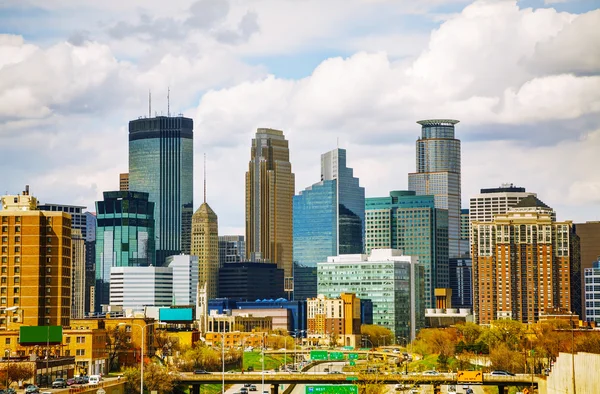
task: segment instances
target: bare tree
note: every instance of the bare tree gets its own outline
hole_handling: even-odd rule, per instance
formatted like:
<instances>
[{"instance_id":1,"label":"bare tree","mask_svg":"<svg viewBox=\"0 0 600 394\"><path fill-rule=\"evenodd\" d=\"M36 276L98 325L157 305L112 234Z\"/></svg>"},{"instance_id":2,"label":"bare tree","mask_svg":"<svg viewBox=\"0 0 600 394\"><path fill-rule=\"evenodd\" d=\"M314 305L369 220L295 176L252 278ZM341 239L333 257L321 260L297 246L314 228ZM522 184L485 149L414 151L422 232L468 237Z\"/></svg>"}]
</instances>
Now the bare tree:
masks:
<instances>
[{"instance_id":1,"label":"bare tree","mask_svg":"<svg viewBox=\"0 0 600 394\"><path fill-rule=\"evenodd\" d=\"M106 349L108 356L109 371L119 370L119 362L118 364L119 357L125 357L128 351L132 350L133 348L129 334L118 326L116 326L111 329L107 330L106 341Z\"/></svg>"}]
</instances>

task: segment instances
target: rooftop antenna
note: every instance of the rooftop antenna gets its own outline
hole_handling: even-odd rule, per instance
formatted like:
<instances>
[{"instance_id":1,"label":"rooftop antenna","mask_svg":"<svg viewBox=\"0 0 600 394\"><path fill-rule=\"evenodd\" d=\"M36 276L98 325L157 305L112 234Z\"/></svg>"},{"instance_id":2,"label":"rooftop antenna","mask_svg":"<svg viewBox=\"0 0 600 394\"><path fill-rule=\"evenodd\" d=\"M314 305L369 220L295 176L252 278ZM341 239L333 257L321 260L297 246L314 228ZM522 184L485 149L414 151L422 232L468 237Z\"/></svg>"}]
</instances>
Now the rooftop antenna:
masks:
<instances>
[{"instance_id":1,"label":"rooftop antenna","mask_svg":"<svg viewBox=\"0 0 600 394\"><path fill-rule=\"evenodd\" d=\"M151 91L149 88L149 110L148 117L150 118L152 117L151 112Z\"/></svg>"},{"instance_id":2,"label":"rooftop antenna","mask_svg":"<svg viewBox=\"0 0 600 394\"><path fill-rule=\"evenodd\" d=\"M339 137L335 138L337 139L336 145L337 143L337 149L339 149Z\"/></svg>"},{"instance_id":3,"label":"rooftop antenna","mask_svg":"<svg viewBox=\"0 0 600 394\"><path fill-rule=\"evenodd\" d=\"M204 153L204 203L206 203L206 153Z\"/></svg>"},{"instance_id":4,"label":"rooftop antenna","mask_svg":"<svg viewBox=\"0 0 600 394\"><path fill-rule=\"evenodd\" d=\"M170 116L170 87L168 87L167 101L168 107L167 112L167 116Z\"/></svg>"}]
</instances>

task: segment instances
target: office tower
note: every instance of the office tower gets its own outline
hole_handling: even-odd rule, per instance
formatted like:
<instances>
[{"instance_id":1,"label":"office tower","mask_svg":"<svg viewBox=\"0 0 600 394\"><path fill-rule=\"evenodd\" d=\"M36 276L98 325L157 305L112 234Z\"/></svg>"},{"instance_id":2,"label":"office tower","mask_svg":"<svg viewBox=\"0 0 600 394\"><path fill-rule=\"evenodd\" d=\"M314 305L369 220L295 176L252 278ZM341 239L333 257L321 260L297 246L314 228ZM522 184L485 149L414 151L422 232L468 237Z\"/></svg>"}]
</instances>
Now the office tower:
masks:
<instances>
[{"instance_id":1,"label":"office tower","mask_svg":"<svg viewBox=\"0 0 600 394\"><path fill-rule=\"evenodd\" d=\"M218 223L218 219L215 213L205 201L196 211L192 218L192 236L191 255L198 256L198 282L202 288L206 283L207 298L212 298L216 297L218 293L219 250Z\"/></svg>"},{"instance_id":2,"label":"office tower","mask_svg":"<svg viewBox=\"0 0 600 394\"><path fill-rule=\"evenodd\" d=\"M460 220L460 248L459 256L466 258L470 256L470 226L469 209L461 209Z\"/></svg>"},{"instance_id":3,"label":"office tower","mask_svg":"<svg viewBox=\"0 0 600 394\"><path fill-rule=\"evenodd\" d=\"M424 280L425 308L434 308L434 288L448 288L448 210L435 208L434 195L415 195L415 191L392 191L388 197L367 198L365 203L366 217L366 223L365 248L367 253L374 249L398 249L408 256L417 256L418 260L424 271Z\"/></svg>"},{"instance_id":4,"label":"office tower","mask_svg":"<svg viewBox=\"0 0 600 394\"><path fill-rule=\"evenodd\" d=\"M236 262L240 262L245 261L246 249L245 243L244 236L238 235L227 235L218 237L219 243L219 267L226 263Z\"/></svg>"},{"instance_id":5,"label":"office tower","mask_svg":"<svg viewBox=\"0 0 600 394\"><path fill-rule=\"evenodd\" d=\"M0 214L0 241L1 249L0 256L2 267L2 291L0 295L0 302L5 309L5 314L0 316L0 326L11 330L10 323L19 323L23 325L39 326L52 325L69 326L71 313L71 220L69 214L58 211L38 211L36 198L30 196L28 188L20 195L10 195L1 197L2 207Z\"/></svg>"},{"instance_id":6,"label":"office tower","mask_svg":"<svg viewBox=\"0 0 600 394\"><path fill-rule=\"evenodd\" d=\"M120 174L119 175L119 190L122 191L128 191L129 189L129 173L122 173Z\"/></svg>"},{"instance_id":7,"label":"office tower","mask_svg":"<svg viewBox=\"0 0 600 394\"><path fill-rule=\"evenodd\" d=\"M555 212L535 196L527 196L504 214L497 214L491 222L471 222L474 315L477 323L486 324L498 319L509 319L530 323L538 321L540 313L544 313L548 310L572 311L581 316L581 300L579 248L579 240L573 229L572 222L555 222Z\"/></svg>"},{"instance_id":8,"label":"office tower","mask_svg":"<svg viewBox=\"0 0 600 394\"><path fill-rule=\"evenodd\" d=\"M229 263L224 265L219 271L219 298L231 298L247 300L266 299L276 299L285 297L284 288L284 271L273 264L268 264L252 262L244 262L240 263Z\"/></svg>"},{"instance_id":9,"label":"office tower","mask_svg":"<svg viewBox=\"0 0 600 394\"><path fill-rule=\"evenodd\" d=\"M586 321L593 321L600 324L600 301L600 255L597 261L593 262L592 267L587 267L584 269L585 291L584 290L585 298L585 313Z\"/></svg>"},{"instance_id":10,"label":"office tower","mask_svg":"<svg viewBox=\"0 0 600 394\"><path fill-rule=\"evenodd\" d=\"M322 295L312 298L307 299L307 315L308 337L310 342L314 343L316 342L322 345L347 346L360 347L361 343L361 300L354 294L341 293L339 298L328 298Z\"/></svg>"},{"instance_id":11,"label":"office tower","mask_svg":"<svg viewBox=\"0 0 600 394\"><path fill-rule=\"evenodd\" d=\"M370 254L343 255L328 257L327 262L319 262L317 266L318 270L318 293L330 298L338 297L343 293L354 293L361 299L371 299L373 303L373 323L390 329L395 336L402 336L412 339L416 338L416 331L424 326L424 272L416 257L403 255L400 250L386 249L373 249Z\"/></svg>"},{"instance_id":12,"label":"office tower","mask_svg":"<svg viewBox=\"0 0 600 394\"><path fill-rule=\"evenodd\" d=\"M295 187L295 180L294 175L291 171L288 143L282 131L264 128L258 128L255 137L252 141L251 158L246 176L246 256L248 261L275 263L280 268L284 270L286 291L293 291L292 274L293 232L292 203Z\"/></svg>"},{"instance_id":13,"label":"office tower","mask_svg":"<svg viewBox=\"0 0 600 394\"><path fill-rule=\"evenodd\" d=\"M473 307L472 290L472 259L470 258L455 258L449 259L449 287L452 289L451 304L453 308L467 308L471 309Z\"/></svg>"},{"instance_id":14,"label":"office tower","mask_svg":"<svg viewBox=\"0 0 600 394\"><path fill-rule=\"evenodd\" d=\"M135 267L129 266L114 266L110 268L110 306L120 306L137 311L143 311L146 306L164 307L172 305L173 293L173 275L172 268L168 267L140 266Z\"/></svg>"},{"instance_id":15,"label":"office tower","mask_svg":"<svg viewBox=\"0 0 600 394\"><path fill-rule=\"evenodd\" d=\"M417 195L435 195L435 207L448 210L448 239L449 257L459 257L460 251L460 221L461 199L461 149L460 140L456 139L454 127L459 121L447 119L433 119L416 122L422 126L422 134L416 143L416 172L408 174L409 190L415 191Z\"/></svg>"},{"instance_id":16,"label":"office tower","mask_svg":"<svg viewBox=\"0 0 600 394\"><path fill-rule=\"evenodd\" d=\"M84 313L86 315L94 311L95 299L94 301L95 285L95 261L96 229L97 221L95 213L89 212L85 212L86 220L85 252L85 276Z\"/></svg>"},{"instance_id":17,"label":"office tower","mask_svg":"<svg viewBox=\"0 0 600 394\"><path fill-rule=\"evenodd\" d=\"M101 305L109 304L109 284L111 267L132 267L155 266L154 202L148 201L149 193L126 191L103 192L103 201L96 201L96 215L97 219L95 268L96 280L94 295L95 311L101 311Z\"/></svg>"},{"instance_id":18,"label":"office tower","mask_svg":"<svg viewBox=\"0 0 600 394\"><path fill-rule=\"evenodd\" d=\"M293 250L294 272L294 299L316 298L316 270L310 270L310 267L315 267L318 262L324 261L330 256L362 253L363 249L365 210L365 189L359 185L359 179L353 176L353 170L346 165L346 150L336 149L321 155L321 180L293 197ZM311 278L307 277L311 272L315 275Z\"/></svg>"},{"instance_id":19,"label":"office tower","mask_svg":"<svg viewBox=\"0 0 600 394\"><path fill-rule=\"evenodd\" d=\"M150 202L154 203L154 215L156 234L156 265L164 266L167 255L190 254L191 226L191 219L193 211L193 120L185 117L170 117L160 116L153 118L142 118L129 122L129 190L148 193Z\"/></svg>"},{"instance_id":20,"label":"office tower","mask_svg":"<svg viewBox=\"0 0 600 394\"><path fill-rule=\"evenodd\" d=\"M526 197L531 196L537 197L536 193L526 192L526 188L514 186L511 182L511 184L503 184L499 187L495 188L480 189L480 194L470 198L469 221L488 222L492 222L496 214L504 214L508 212L509 208L513 207Z\"/></svg>"},{"instance_id":21,"label":"office tower","mask_svg":"<svg viewBox=\"0 0 600 394\"><path fill-rule=\"evenodd\" d=\"M88 231L87 216L83 211L86 207L60 204L42 204L38 206L38 210L56 212L65 212L71 215L71 226L72 230L71 235L72 243L71 247L72 253L72 274L71 317L78 319L83 318L85 313L85 277L86 273L85 264L86 253L85 248L85 240Z\"/></svg>"},{"instance_id":22,"label":"office tower","mask_svg":"<svg viewBox=\"0 0 600 394\"><path fill-rule=\"evenodd\" d=\"M582 271L592 267L593 262L599 259L600 255L600 221L587 222L574 224L574 229L580 240L580 258ZM586 310L586 305L588 300L582 299L582 311ZM585 285L583 276L582 280L581 289ZM581 318L586 320L586 315ZM600 302L600 300L595 302Z\"/></svg>"},{"instance_id":23,"label":"office tower","mask_svg":"<svg viewBox=\"0 0 600 394\"><path fill-rule=\"evenodd\" d=\"M173 283L173 305L194 305L196 302L198 282L198 276L199 272L198 265L198 256L182 255L181 255L167 257L167 266L172 269Z\"/></svg>"}]
</instances>

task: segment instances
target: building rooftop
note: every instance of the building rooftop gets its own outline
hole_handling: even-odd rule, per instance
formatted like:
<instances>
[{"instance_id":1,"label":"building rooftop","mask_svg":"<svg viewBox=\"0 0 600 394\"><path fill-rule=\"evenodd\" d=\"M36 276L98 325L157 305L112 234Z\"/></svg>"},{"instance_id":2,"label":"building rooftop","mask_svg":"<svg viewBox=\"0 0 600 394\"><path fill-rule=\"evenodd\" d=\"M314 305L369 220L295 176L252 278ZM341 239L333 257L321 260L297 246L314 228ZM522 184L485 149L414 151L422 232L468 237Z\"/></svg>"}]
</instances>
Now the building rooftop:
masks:
<instances>
[{"instance_id":1,"label":"building rooftop","mask_svg":"<svg viewBox=\"0 0 600 394\"><path fill-rule=\"evenodd\" d=\"M423 120L417 121L417 123L423 126L451 126L456 124L460 122L459 120L445 119L431 119L427 120Z\"/></svg>"},{"instance_id":2,"label":"building rooftop","mask_svg":"<svg viewBox=\"0 0 600 394\"><path fill-rule=\"evenodd\" d=\"M514 208L541 208L552 209L536 197L532 195L529 195L521 200L519 203L514 206Z\"/></svg>"}]
</instances>

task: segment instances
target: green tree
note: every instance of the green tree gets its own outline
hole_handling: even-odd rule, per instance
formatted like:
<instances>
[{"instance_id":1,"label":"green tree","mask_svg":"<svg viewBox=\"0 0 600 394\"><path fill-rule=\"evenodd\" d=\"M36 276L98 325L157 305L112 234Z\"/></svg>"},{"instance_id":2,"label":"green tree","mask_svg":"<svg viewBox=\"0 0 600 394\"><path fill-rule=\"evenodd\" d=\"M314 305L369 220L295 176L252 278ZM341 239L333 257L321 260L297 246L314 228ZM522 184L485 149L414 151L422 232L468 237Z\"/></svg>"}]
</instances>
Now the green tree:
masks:
<instances>
[{"instance_id":1,"label":"green tree","mask_svg":"<svg viewBox=\"0 0 600 394\"><path fill-rule=\"evenodd\" d=\"M132 394L140 394L140 389L139 391L140 386L141 376L139 367L128 367L123 370L123 377L125 380L125 392Z\"/></svg>"},{"instance_id":2,"label":"green tree","mask_svg":"<svg viewBox=\"0 0 600 394\"><path fill-rule=\"evenodd\" d=\"M392 332L388 329L384 327L376 325L367 325L363 324L361 327L361 334L368 337L372 344L377 347L386 344L392 344L394 339Z\"/></svg>"},{"instance_id":3,"label":"green tree","mask_svg":"<svg viewBox=\"0 0 600 394\"><path fill-rule=\"evenodd\" d=\"M490 349L490 354L489 356L492 368L504 370L516 373L524 372L525 366L525 356L522 352L511 349L507 344L500 343Z\"/></svg>"},{"instance_id":4,"label":"green tree","mask_svg":"<svg viewBox=\"0 0 600 394\"><path fill-rule=\"evenodd\" d=\"M146 365L144 371L144 386L149 392L154 391L161 393L169 393L173 390L174 386L174 379L173 375L168 373L166 368L158 364L152 363Z\"/></svg>"}]
</instances>

